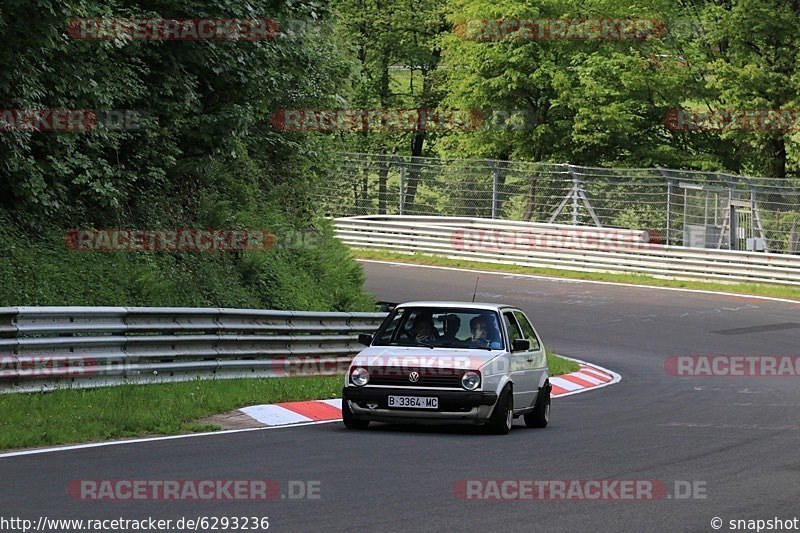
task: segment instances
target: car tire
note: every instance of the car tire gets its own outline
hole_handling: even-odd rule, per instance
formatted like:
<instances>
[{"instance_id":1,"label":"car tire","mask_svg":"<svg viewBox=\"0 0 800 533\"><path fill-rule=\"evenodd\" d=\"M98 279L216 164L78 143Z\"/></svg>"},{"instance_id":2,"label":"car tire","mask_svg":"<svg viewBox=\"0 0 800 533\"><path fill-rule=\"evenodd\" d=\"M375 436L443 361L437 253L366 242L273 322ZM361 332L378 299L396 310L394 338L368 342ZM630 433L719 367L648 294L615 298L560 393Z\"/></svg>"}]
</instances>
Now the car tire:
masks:
<instances>
[{"instance_id":1,"label":"car tire","mask_svg":"<svg viewBox=\"0 0 800 533\"><path fill-rule=\"evenodd\" d=\"M342 417L345 427L349 429L366 429L369 425L369 421L355 419L349 404L348 400L342 399Z\"/></svg>"},{"instance_id":2,"label":"car tire","mask_svg":"<svg viewBox=\"0 0 800 533\"><path fill-rule=\"evenodd\" d=\"M513 423L513 397L511 387L506 386L501 394L489 419L486 428L488 433L492 434L501 435L508 434Z\"/></svg>"},{"instance_id":3,"label":"car tire","mask_svg":"<svg viewBox=\"0 0 800 533\"><path fill-rule=\"evenodd\" d=\"M551 387L548 382L541 390L535 407L532 411L524 415L524 420L527 427L532 428L544 428L549 424L551 399L550 394Z\"/></svg>"}]
</instances>

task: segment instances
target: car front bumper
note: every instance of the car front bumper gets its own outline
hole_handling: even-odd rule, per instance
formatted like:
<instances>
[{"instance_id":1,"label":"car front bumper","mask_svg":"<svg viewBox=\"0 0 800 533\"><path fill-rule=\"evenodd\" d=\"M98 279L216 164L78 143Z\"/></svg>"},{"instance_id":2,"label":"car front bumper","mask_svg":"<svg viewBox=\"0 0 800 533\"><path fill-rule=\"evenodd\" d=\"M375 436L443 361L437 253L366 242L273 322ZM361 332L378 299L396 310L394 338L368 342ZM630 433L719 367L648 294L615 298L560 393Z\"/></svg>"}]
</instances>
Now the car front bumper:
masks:
<instances>
[{"instance_id":1,"label":"car front bumper","mask_svg":"<svg viewBox=\"0 0 800 533\"><path fill-rule=\"evenodd\" d=\"M481 424L486 422L497 400L496 392L426 389L415 389L380 387L343 387L343 401L349 401L350 409L356 419L382 422L449 423L464 423ZM437 397L439 408L433 409L388 408L388 395L427 397Z\"/></svg>"}]
</instances>

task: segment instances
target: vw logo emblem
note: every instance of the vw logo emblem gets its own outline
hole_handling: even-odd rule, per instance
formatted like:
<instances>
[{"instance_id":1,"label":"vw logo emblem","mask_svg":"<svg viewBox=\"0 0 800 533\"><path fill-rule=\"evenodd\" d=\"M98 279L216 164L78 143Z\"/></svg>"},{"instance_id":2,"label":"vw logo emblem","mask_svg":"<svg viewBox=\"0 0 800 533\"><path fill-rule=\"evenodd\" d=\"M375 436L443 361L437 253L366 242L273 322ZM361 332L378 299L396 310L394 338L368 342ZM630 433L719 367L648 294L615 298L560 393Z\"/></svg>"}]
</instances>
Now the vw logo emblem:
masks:
<instances>
[{"instance_id":1,"label":"vw logo emblem","mask_svg":"<svg viewBox=\"0 0 800 533\"><path fill-rule=\"evenodd\" d=\"M409 381L414 382L418 382L420 378L419 372L413 371L409 374Z\"/></svg>"}]
</instances>

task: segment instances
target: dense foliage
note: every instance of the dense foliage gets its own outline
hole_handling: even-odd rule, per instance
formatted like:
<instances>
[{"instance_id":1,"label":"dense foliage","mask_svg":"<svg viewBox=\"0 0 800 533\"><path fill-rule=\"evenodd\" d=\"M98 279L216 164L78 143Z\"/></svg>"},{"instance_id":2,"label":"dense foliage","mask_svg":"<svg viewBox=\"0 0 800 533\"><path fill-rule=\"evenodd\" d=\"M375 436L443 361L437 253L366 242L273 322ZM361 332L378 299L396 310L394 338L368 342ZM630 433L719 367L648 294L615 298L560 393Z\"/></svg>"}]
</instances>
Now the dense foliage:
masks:
<instances>
[{"instance_id":1,"label":"dense foliage","mask_svg":"<svg viewBox=\"0 0 800 533\"><path fill-rule=\"evenodd\" d=\"M795 109L798 105L799 4L780 0L542 0L534 3L512 0L306 0L286 2L262 0L5 0L0 7L0 109L92 109L100 113L123 111L135 115L138 128L111 128L102 123L88 132L0 131L0 304L232 305L339 309L369 306L361 288L361 274L321 220L313 198L322 180L331 179L334 153L351 151L643 167L697 168L776 177L795 183L799 168L797 125L783 129L700 131L675 131L664 124L672 109L684 108L702 111ZM64 230L83 227L163 228L168 227L259 227L290 235L310 231L317 237L313 245L279 247L271 251L221 254L106 253L74 254L62 245ZM282 23L276 39L227 41L77 40L66 29L73 18L130 18L273 17ZM475 109L487 117L487 125L475 131L455 133L422 127L408 130L319 133L278 131L270 122L275 110L347 108ZM664 30L644 39L468 39L463 34L465 19L656 19ZM411 175L405 201L414 204L417 180ZM388 188L388 167L379 171L381 191ZM356 197L359 193L358 176L349 176Z\"/></svg>"},{"instance_id":2,"label":"dense foliage","mask_svg":"<svg viewBox=\"0 0 800 533\"><path fill-rule=\"evenodd\" d=\"M411 155L441 155L613 166L693 168L784 178L799 177L798 122L785 129L755 128L697 131L673 131L664 124L671 111L679 108L708 112L748 110L797 110L800 79L797 65L800 5L782 0L586 0L544 0L530 3L516 0L416 0L397 2L381 0L339 1L354 34L353 40L363 44L359 98L371 101L480 110L496 126L474 133L426 136L424 147L415 146L413 135L394 140L388 150ZM661 28L646 39L528 39L524 38L470 39L464 29L467 21L478 19L653 19ZM369 80L381 80L394 64L408 68L385 89ZM387 134L374 136L372 145L359 138L350 141L354 151L366 146L377 148L390 139ZM383 24L359 24L361 13L392 13Z\"/></svg>"},{"instance_id":3,"label":"dense foliage","mask_svg":"<svg viewBox=\"0 0 800 533\"><path fill-rule=\"evenodd\" d=\"M314 309L369 308L369 299L361 292L362 274L318 217L310 194L326 163L325 139L287 137L269 127L270 112L277 107L330 106L349 67L332 32L332 15L326 7L315 2L223 1L41 0L10 0L0 5L0 59L4 65L0 83L0 101L5 109L93 109L100 113L117 110L135 114L137 129L109 128L102 122L89 132L0 131L0 250L0 304L105 305L214 305ZM173 253L67 252L62 235L67 228L264 228L277 233L280 246L268 252ZM74 18L183 18L216 17L244 18L258 16L290 21L274 40L226 41L78 40L67 34L67 23ZM291 236L309 231L316 241L298 243Z\"/></svg>"}]
</instances>

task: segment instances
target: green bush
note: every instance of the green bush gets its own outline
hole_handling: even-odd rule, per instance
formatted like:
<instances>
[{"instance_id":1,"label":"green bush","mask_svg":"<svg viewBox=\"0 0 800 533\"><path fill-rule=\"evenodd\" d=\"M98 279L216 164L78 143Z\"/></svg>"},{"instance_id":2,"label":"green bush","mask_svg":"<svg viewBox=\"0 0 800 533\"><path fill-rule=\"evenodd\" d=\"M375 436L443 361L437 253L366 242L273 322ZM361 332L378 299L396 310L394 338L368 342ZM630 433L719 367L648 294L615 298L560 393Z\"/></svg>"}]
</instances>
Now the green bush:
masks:
<instances>
[{"instance_id":1,"label":"green bush","mask_svg":"<svg viewBox=\"0 0 800 533\"><path fill-rule=\"evenodd\" d=\"M39 236L33 236L7 224L0 224L0 248L5 251L0 257L0 306L43 305L140 306L206 306L310 310L372 310L372 299L362 291L363 274L359 265L349 257L346 248L336 240L325 221L319 223L325 229L314 236L315 241L295 247L281 243L266 252L79 252L69 250L64 241L64 229L52 227Z\"/></svg>"}]
</instances>

